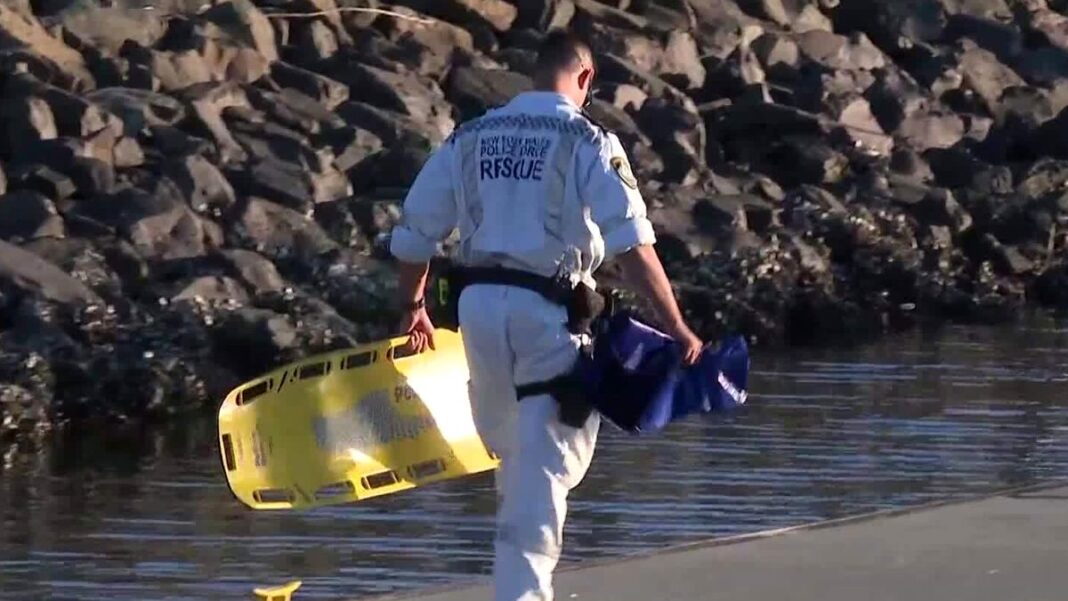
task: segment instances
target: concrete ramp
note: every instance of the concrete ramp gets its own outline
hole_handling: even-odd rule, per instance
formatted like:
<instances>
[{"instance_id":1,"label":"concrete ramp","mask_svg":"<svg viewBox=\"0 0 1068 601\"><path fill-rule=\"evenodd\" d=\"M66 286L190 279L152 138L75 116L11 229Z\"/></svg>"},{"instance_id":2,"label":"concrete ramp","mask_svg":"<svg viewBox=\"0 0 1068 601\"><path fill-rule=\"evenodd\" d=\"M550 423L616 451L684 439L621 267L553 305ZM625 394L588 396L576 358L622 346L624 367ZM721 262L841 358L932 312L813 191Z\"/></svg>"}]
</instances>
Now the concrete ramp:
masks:
<instances>
[{"instance_id":1,"label":"concrete ramp","mask_svg":"<svg viewBox=\"0 0 1068 601\"><path fill-rule=\"evenodd\" d=\"M656 554L584 565L558 573L556 601L894 601L1068 601L1068 485L1062 484L961 502L841 520L750 536L672 548ZM416 601L491 601L489 584L389 598Z\"/></svg>"}]
</instances>

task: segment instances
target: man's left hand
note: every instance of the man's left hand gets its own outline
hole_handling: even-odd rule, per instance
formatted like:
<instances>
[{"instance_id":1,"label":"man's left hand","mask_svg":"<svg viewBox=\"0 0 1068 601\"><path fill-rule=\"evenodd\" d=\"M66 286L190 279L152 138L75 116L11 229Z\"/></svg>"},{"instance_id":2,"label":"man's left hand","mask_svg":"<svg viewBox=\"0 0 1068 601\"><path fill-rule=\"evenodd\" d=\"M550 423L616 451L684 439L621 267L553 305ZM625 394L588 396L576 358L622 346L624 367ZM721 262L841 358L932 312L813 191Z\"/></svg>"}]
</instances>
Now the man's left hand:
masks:
<instances>
[{"instance_id":1,"label":"man's left hand","mask_svg":"<svg viewBox=\"0 0 1068 601\"><path fill-rule=\"evenodd\" d=\"M407 312L401 321L399 330L410 335L408 343L409 348L416 353L421 353L428 348L432 350L436 349L434 341L434 327L425 308L420 308L413 311Z\"/></svg>"}]
</instances>

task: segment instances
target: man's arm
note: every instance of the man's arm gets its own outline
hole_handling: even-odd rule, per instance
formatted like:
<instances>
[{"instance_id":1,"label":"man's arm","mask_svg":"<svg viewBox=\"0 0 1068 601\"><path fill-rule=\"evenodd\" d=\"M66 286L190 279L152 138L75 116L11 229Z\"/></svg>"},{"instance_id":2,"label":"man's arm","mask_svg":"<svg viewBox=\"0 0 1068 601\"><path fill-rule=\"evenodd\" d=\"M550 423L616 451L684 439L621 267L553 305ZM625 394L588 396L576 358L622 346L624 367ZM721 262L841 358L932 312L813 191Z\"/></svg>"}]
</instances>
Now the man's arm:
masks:
<instances>
[{"instance_id":1,"label":"man's arm","mask_svg":"<svg viewBox=\"0 0 1068 601\"><path fill-rule=\"evenodd\" d=\"M703 344L687 326L674 297L673 291L654 247L655 237L651 222L647 218L646 206L630 168L624 149L616 136L608 133L590 157L588 165L578 165L585 182L583 189L584 198L591 210L591 216L601 229L605 244L606 257L616 257L623 271L623 277L630 286L653 304L662 321L667 334L680 343L686 363L691 364L699 358Z\"/></svg>"},{"instance_id":2,"label":"man's arm","mask_svg":"<svg viewBox=\"0 0 1068 601\"><path fill-rule=\"evenodd\" d=\"M417 352L434 347L434 329L426 310L424 298L429 268L429 262L437 251L438 245L454 228L457 220L455 191L453 183L450 146L443 146L432 154L419 172L406 197L403 206L403 221L392 230L390 250L399 263L399 274L397 295L403 314L399 327L402 332L410 334L410 346Z\"/></svg>"}]
</instances>

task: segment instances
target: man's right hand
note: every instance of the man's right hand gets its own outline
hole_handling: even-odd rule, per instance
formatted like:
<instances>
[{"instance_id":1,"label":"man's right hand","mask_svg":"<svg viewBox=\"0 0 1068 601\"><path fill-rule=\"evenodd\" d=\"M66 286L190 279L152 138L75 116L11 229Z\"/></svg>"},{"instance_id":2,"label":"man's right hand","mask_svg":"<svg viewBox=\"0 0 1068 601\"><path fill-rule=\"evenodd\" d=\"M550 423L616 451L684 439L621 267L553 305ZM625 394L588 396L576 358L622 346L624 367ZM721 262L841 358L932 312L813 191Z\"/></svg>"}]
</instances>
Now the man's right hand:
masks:
<instances>
[{"instance_id":1,"label":"man's right hand","mask_svg":"<svg viewBox=\"0 0 1068 601\"><path fill-rule=\"evenodd\" d=\"M624 279L653 304L666 327L666 333L681 345L685 364L692 365L698 360L704 345L685 323L660 260L652 246L642 245L633 248L619 257Z\"/></svg>"},{"instance_id":2,"label":"man's right hand","mask_svg":"<svg viewBox=\"0 0 1068 601\"><path fill-rule=\"evenodd\" d=\"M684 363L689 366L695 364L700 358L704 345L703 341L695 335L685 323L681 322L668 329L667 334L680 344Z\"/></svg>"}]
</instances>

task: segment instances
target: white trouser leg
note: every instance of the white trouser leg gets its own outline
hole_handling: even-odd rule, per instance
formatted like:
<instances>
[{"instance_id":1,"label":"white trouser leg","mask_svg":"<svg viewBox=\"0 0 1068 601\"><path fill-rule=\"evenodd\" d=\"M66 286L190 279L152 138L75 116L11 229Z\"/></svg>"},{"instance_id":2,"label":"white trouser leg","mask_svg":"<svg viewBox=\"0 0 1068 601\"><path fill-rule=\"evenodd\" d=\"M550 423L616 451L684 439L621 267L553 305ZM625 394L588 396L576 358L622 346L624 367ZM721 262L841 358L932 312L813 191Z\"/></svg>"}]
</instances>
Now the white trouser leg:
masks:
<instances>
[{"instance_id":1,"label":"white trouser leg","mask_svg":"<svg viewBox=\"0 0 1068 601\"><path fill-rule=\"evenodd\" d=\"M501 457L501 467L497 475L498 503L494 569L495 601L552 601L552 575L560 556L568 493L581 482L592 460L599 427L599 417L594 412L583 428L575 429L559 422L556 400L547 394L516 400L513 386L553 378L571 367L578 353L579 339L566 331L566 311L527 290L492 286L476 286L465 291L459 309L472 380L471 395L474 420L485 442Z\"/></svg>"}]
</instances>

